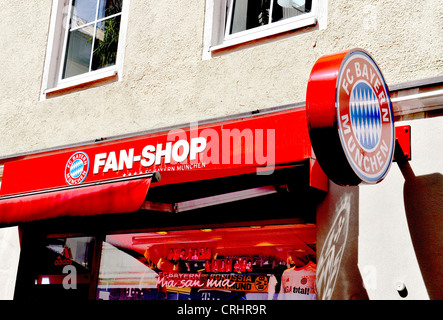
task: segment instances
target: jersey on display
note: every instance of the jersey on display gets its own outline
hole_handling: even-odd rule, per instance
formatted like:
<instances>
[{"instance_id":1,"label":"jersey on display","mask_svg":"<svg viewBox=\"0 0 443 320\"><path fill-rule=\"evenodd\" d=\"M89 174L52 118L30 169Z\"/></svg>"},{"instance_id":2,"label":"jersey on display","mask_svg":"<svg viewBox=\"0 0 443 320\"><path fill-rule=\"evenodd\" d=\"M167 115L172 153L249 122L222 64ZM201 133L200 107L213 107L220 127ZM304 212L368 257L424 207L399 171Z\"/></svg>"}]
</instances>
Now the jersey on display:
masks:
<instances>
[{"instance_id":1,"label":"jersey on display","mask_svg":"<svg viewBox=\"0 0 443 320\"><path fill-rule=\"evenodd\" d=\"M311 260L308 264L301 268L290 268L284 271L282 275L281 282L280 292L278 296L278 300L316 300L316 265Z\"/></svg>"}]
</instances>

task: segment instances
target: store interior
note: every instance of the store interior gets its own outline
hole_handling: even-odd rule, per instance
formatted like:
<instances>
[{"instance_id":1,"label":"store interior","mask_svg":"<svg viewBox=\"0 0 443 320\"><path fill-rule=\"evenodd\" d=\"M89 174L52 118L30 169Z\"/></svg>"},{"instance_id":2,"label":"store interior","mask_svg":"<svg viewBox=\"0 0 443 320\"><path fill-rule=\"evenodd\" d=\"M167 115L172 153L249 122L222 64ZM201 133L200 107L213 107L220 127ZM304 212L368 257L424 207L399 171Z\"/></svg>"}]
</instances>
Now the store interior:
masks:
<instances>
[{"instance_id":1,"label":"store interior","mask_svg":"<svg viewBox=\"0 0 443 320\"><path fill-rule=\"evenodd\" d=\"M33 223L27 227L38 231L33 237L46 238L44 242L34 241L27 249L26 260L39 261L38 266L26 271L32 278L33 286L22 293L40 299L55 299L67 297L82 299L117 300L245 300L315 299L316 229L316 203L325 194L309 188L306 167L297 165L286 170L281 169L268 176L249 175L154 187L149 190L146 202L158 206L146 207L135 213L82 217L69 217ZM66 290L62 287L65 278L63 270L66 264L75 266L79 282L76 290ZM197 203L201 198L206 205L179 212L164 210L166 204ZM298 272L298 287L289 283L295 279L291 274L287 287L283 288L283 280L289 271ZM312 276L314 280L309 290L304 288ZM229 197L240 194L251 195L243 198ZM258 191L266 190L267 194L254 194Z\"/></svg>"}]
</instances>

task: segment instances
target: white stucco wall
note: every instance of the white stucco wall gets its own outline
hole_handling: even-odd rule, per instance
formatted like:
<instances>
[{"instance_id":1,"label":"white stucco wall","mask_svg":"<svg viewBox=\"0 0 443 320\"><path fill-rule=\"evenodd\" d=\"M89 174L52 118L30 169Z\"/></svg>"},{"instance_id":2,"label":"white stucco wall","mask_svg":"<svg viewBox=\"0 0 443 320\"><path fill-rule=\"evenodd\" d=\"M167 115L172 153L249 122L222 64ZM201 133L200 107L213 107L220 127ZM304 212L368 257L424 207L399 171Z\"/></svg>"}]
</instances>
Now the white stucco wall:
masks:
<instances>
[{"instance_id":1,"label":"white stucco wall","mask_svg":"<svg viewBox=\"0 0 443 320\"><path fill-rule=\"evenodd\" d=\"M130 0L126 43L122 81L67 94L59 97L40 101L40 94L52 4L52 0L41 0L30 5L26 2L1 3L2 17L0 22L2 49L0 53L2 68L0 75L0 135L2 139L0 146L0 157L39 149L190 122L264 108L304 101L308 77L315 60L322 55L356 47L368 50L380 66L388 83L394 84L443 74L443 48L440 41L443 31L443 3L438 0L430 0L412 7L409 0L393 1L341 0L327 1L327 26L321 30L313 28L258 42L252 46L224 54L208 60L202 60L205 1L179 2L172 6L167 2Z\"/></svg>"},{"instance_id":2,"label":"white stucco wall","mask_svg":"<svg viewBox=\"0 0 443 320\"><path fill-rule=\"evenodd\" d=\"M6 228L0 228L0 300L9 300L13 299L14 294L20 251L20 245L19 232L17 227L10 227Z\"/></svg>"},{"instance_id":3,"label":"white stucco wall","mask_svg":"<svg viewBox=\"0 0 443 320\"><path fill-rule=\"evenodd\" d=\"M397 163L393 163L387 177L381 183L371 186L360 186L359 213L359 252L358 263L370 299L402 299L396 289L396 282L404 282L408 291L408 295L405 299L429 299L412 243L405 211L405 203L403 193L405 181ZM396 125L411 125L411 135L412 157L410 165L416 177L437 173L443 174L443 148L443 117L398 122ZM433 264L432 259L428 263Z\"/></svg>"}]
</instances>

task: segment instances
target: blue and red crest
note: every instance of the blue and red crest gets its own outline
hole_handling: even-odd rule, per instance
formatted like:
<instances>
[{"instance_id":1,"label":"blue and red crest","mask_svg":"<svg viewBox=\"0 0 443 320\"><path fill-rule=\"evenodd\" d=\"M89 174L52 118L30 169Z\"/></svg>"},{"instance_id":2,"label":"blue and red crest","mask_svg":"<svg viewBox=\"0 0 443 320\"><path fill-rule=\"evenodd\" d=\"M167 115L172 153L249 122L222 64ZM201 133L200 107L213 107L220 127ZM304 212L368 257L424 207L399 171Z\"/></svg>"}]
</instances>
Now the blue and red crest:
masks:
<instances>
[{"instance_id":1,"label":"blue and red crest","mask_svg":"<svg viewBox=\"0 0 443 320\"><path fill-rule=\"evenodd\" d=\"M370 184L378 183L386 176L393 158L395 139L395 129L392 108L388 89L380 70L369 54L359 48L321 57L313 67L308 84L306 103L308 125L310 138L315 155L321 167L331 180L340 185L357 185L362 182Z\"/></svg>"},{"instance_id":2,"label":"blue and red crest","mask_svg":"<svg viewBox=\"0 0 443 320\"><path fill-rule=\"evenodd\" d=\"M74 185L82 183L85 179L89 171L89 164L90 166L89 158L87 154L83 152L76 152L69 158L66 164L65 171L65 178L66 182L70 185Z\"/></svg>"},{"instance_id":3,"label":"blue and red crest","mask_svg":"<svg viewBox=\"0 0 443 320\"><path fill-rule=\"evenodd\" d=\"M390 166L393 156L395 133L392 110L388 89L379 69L369 55L361 51L354 51L343 60L338 78L337 93L337 115L339 134L346 156L354 171L364 182L371 183L377 182L384 178Z\"/></svg>"}]
</instances>

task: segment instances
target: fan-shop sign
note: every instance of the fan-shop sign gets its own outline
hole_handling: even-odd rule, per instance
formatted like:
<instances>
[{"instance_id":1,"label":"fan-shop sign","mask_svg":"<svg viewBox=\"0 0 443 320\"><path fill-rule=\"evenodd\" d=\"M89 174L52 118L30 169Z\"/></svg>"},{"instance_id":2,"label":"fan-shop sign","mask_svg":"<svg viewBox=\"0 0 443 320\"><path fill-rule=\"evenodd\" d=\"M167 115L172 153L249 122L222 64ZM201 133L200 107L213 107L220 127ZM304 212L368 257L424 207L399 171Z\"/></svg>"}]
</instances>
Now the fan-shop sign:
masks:
<instances>
[{"instance_id":1,"label":"fan-shop sign","mask_svg":"<svg viewBox=\"0 0 443 320\"><path fill-rule=\"evenodd\" d=\"M212 129L204 129L196 137L188 137L185 132L174 132L167 135L166 141L157 140L156 143L148 143L142 146L127 147L119 150L95 153L91 167L93 176L103 176L111 172L124 174L122 176L149 173L153 171L181 171L197 169L208 169L232 167L232 165L260 166L272 172L275 161L275 154L274 150L275 138L274 129L258 129L230 130L222 129L220 134ZM82 177L87 175L89 168L86 152L76 152L68 161L67 165L70 169L65 170L66 181L70 184L83 182ZM72 158L77 158L78 166L70 165ZM78 160L80 156L84 161Z\"/></svg>"},{"instance_id":2,"label":"fan-shop sign","mask_svg":"<svg viewBox=\"0 0 443 320\"><path fill-rule=\"evenodd\" d=\"M6 162L4 166L0 196L5 196L30 193L39 190L46 190L91 184L96 182L117 180L122 178L142 176L156 171L160 172L162 179L156 185L180 183L206 179L213 179L236 174L271 174L277 166L302 162L311 157L312 150L306 124L306 113L304 108L296 108L231 119L214 123L196 123L166 131L154 132L131 137L93 142L80 146L75 146L28 155Z\"/></svg>"},{"instance_id":3,"label":"fan-shop sign","mask_svg":"<svg viewBox=\"0 0 443 320\"><path fill-rule=\"evenodd\" d=\"M180 169L200 167L204 167L206 163L196 162L198 156L207 148L207 140L203 136L189 140L180 140L173 142L160 143L156 145L147 145L142 149L140 154L135 154L135 148L124 149L116 151L104 152L95 154L93 159L93 175L105 174L111 171L116 173L122 171L130 173L138 163L139 167L135 174L139 174L152 172L154 164L157 170L177 170L177 167L171 167L171 165L176 165L185 162L185 161L191 165L181 167ZM88 175L90 168L89 156L82 150L71 155L66 164L64 173L67 184L74 185L82 183Z\"/></svg>"},{"instance_id":4,"label":"fan-shop sign","mask_svg":"<svg viewBox=\"0 0 443 320\"><path fill-rule=\"evenodd\" d=\"M266 116L240 121L201 126L193 123L188 127L113 141L105 141L78 147L53 151L5 163L2 185L0 195L4 196L92 183L144 175L160 171L162 178L160 183L175 183L189 181L193 179L204 179L204 173L211 177L223 174L227 174L231 171L248 173L271 174L275 167L277 157L285 162L300 161L306 158L310 148L291 148L292 152L287 152L283 146L276 146L277 139L288 141L289 128L297 121L301 123L307 121L301 112L295 112ZM307 132L301 132L302 137L301 141L306 141ZM31 170L40 174L30 177ZM200 172L198 176L190 173ZM298 143L297 137L293 142Z\"/></svg>"},{"instance_id":5,"label":"fan-shop sign","mask_svg":"<svg viewBox=\"0 0 443 320\"><path fill-rule=\"evenodd\" d=\"M358 49L321 57L313 67L310 77L307 90L307 115L309 131L313 148L321 167L331 180L341 185L357 185L362 182L370 184L378 183L386 176L393 158L395 139L395 131L392 108L386 83L378 67L372 58L365 51Z\"/></svg>"},{"instance_id":6,"label":"fan-shop sign","mask_svg":"<svg viewBox=\"0 0 443 320\"><path fill-rule=\"evenodd\" d=\"M140 155L135 155L135 149L133 148L126 150L124 149L117 152L113 151L109 153L100 153L95 155L93 174L106 173L110 170L117 172L116 171L127 169L129 170L133 169L134 163L139 162L142 167L147 168L155 165L159 166L163 164L166 165L177 164L183 162L187 159L192 162L197 160L197 156L203 153L207 146L207 141L204 137L192 138L189 143L187 140L179 140L175 143L169 142L165 144L147 145L143 148Z\"/></svg>"}]
</instances>

